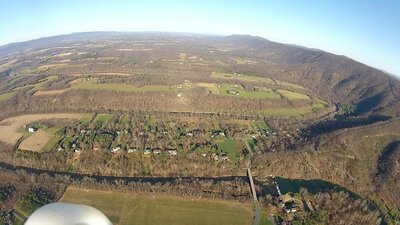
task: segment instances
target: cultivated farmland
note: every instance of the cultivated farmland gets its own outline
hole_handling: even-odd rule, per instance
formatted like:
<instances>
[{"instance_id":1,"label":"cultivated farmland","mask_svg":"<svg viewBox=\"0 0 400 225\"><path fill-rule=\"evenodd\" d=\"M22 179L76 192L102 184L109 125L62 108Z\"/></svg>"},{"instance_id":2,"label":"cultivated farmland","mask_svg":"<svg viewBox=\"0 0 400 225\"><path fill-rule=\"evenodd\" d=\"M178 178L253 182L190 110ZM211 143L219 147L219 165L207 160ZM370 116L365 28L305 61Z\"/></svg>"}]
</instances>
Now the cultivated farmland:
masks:
<instances>
[{"instance_id":1,"label":"cultivated farmland","mask_svg":"<svg viewBox=\"0 0 400 225\"><path fill-rule=\"evenodd\" d=\"M18 148L22 150L26 150L30 151L41 152L42 148L52 139L52 135L49 134L41 129L40 129L27 138L22 141Z\"/></svg>"},{"instance_id":2,"label":"cultivated farmland","mask_svg":"<svg viewBox=\"0 0 400 225\"><path fill-rule=\"evenodd\" d=\"M10 144L15 144L24 134L18 131L25 125L32 122L40 120L49 119L79 119L85 114L69 113L60 113L58 114L34 114L18 116L5 119L0 122L0 141Z\"/></svg>"}]
</instances>

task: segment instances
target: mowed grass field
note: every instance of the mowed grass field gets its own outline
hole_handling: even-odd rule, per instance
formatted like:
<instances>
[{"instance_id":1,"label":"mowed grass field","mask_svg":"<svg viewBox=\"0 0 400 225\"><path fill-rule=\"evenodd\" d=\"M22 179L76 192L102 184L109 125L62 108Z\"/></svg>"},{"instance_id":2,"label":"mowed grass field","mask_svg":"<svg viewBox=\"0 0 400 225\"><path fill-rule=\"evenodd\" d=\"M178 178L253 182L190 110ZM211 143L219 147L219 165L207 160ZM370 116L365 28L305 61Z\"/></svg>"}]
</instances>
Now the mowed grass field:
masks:
<instances>
[{"instance_id":1,"label":"mowed grass field","mask_svg":"<svg viewBox=\"0 0 400 225\"><path fill-rule=\"evenodd\" d=\"M68 188L60 202L85 204L92 206L98 209L102 212L116 225L188 225L250 225L252 221L252 217L251 204L228 201L222 201L198 199L192 199L174 196L151 196L143 194L133 193L110 192L94 190L85 190L73 188Z\"/></svg>"}]
</instances>

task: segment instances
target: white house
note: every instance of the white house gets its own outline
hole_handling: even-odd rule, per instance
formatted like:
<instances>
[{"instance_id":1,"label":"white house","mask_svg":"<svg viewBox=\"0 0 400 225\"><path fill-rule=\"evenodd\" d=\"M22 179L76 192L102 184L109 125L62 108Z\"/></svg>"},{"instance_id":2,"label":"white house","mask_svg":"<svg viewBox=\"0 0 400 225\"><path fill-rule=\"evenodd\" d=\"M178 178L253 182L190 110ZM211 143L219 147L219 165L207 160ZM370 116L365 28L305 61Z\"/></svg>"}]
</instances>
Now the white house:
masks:
<instances>
[{"instance_id":1,"label":"white house","mask_svg":"<svg viewBox=\"0 0 400 225\"><path fill-rule=\"evenodd\" d=\"M31 127L29 127L28 130L29 133L34 133L36 131L35 128Z\"/></svg>"},{"instance_id":2,"label":"white house","mask_svg":"<svg viewBox=\"0 0 400 225\"><path fill-rule=\"evenodd\" d=\"M145 155L147 155L151 153L149 149L145 149L144 152Z\"/></svg>"},{"instance_id":3,"label":"white house","mask_svg":"<svg viewBox=\"0 0 400 225\"><path fill-rule=\"evenodd\" d=\"M121 148L122 147L118 146L113 148L112 148L111 152L114 153L118 152Z\"/></svg>"}]
</instances>

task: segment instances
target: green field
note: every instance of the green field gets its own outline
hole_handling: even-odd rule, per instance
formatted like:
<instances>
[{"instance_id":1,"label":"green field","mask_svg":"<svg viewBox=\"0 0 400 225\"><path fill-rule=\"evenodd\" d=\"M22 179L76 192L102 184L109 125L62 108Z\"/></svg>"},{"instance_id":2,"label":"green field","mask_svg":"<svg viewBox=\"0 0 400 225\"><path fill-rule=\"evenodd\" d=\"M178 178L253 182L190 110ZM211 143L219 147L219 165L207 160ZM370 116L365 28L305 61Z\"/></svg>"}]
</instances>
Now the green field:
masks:
<instances>
[{"instance_id":1,"label":"green field","mask_svg":"<svg viewBox=\"0 0 400 225\"><path fill-rule=\"evenodd\" d=\"M222 84L219 88L219 93L224 96L228 96L245 98L250 99L280 99L281 97L280 95L272 91L263 90L257 91L247 91L240 85L236 85Z\"/></svg>"},{"instance_id":2,"label":"green field","mask_svg":"<svg viewBox=\"0 0 400 225\"><path fill-rule=\"evenodd\" d=\"M93 116L93 114L87 113L85 114L83 114L82 118L78 121L83 124L86 123L90 122Z\"/></svg>"},{"instance_id":3,"label":"green field","mask_svg":"<svg viewBox=\"0 0 400 225\"><path fill-rule=\"evenodd\" d=\"M240 203L229 201L218 201L199 199L191 199L173 196L155 196L147 194L138 194L90 190L73 189L68 188L61 200L62 202L86 204L95 207L101 211L116 225L184 225L188 224L195 225L250 225L252 220L251 204Z\"/></svg>"},{"instance_id":4,"label":"green field","mask_svg":"<svg viewBox=\"0 0 400 225\"><path fill-rule=\"evenodd\" d=\"M246 139L245 142L246 146L250 149L249 150L253 152L254 150L255 144L256 146L256 141L252 138L248 139Z\"/></svg>"},{"instance_id":5,"label":"green field","mask_svg":"<svg viewBox=\"0 0 400 225\"><path fill-rule=\"evenodd\" d=\"M313 108L312 106L303 106L305 107L291 108L274 108L257 111L257 113L262 114L266 114L272 116L280 116L295 117L302 116L308 113L312 112Z\"/></svg>"},{"instance_id":6,"label":"green field","mask_svg":"<svg viewBox=\"0 0 400 225\"><path fill-rule=\"evenodd\" d=\"M45 131L49 134L52 135L52 138L42 147L41 152L47 152L53 149L56 145L58 143L64 138L64 136L57 133L62 127L52 127L50 128L45 128L44 131Z\"/></svg>"},{"instance_id":7,"label":"green field","mask_svg":"<svg viewBox=\"0 0 400 225\"><path fill-rule=\"evenodd\" d=\"M218 149L222 152L226 153L229 156L230 160L234 161L235 162L239 160L238 152L237 149L236 142L235 140L227 139L221 142L217 143Z\"/></svg>"},{"instance_id":8,"label":"green field","mask_svg":"<svg viewBox=\"0 0 400 225\"><path fill-rule=\"evenodd\" d=\"M274 223L269 220L268 217L267 213L264 211L263 210L261 214L261 218L259 224L260 225L274 225Z\"/></svg>"},{"instance_id":9,"label":"green field","mask_svg":"<svg viewBox=\"0 0 400 225\"><path fill-rule=\"evenodd\" d=\"M9 93L0 94L0 101L5 101L9 99L13 96L14 96L15 92L7 92Z\"/></svg>"},{"instance_id":10,"label":"green field","mask_svg":"<svg viewBox=\"0 0 400 225\"><path fill-rule=\"evenodd\" d=\"M83 82L76 86L76 88L80 89L91 90L105 90L112 91L133 92L171 92L176 90L175 87L166 86L162 85L153 85L138 87L137 86L120 83L97 83L93 80L89 81Z\"/></svg>"},{"instance_id":11,"label":"green field","mask_svg":"<svg viewBox=\"0 0 400 225\"><path fill-rule=\"evenodd\" d=\"M307 95L291 91L285 90L279 89L281 90L277 90L277 92L281 94L285 97L291 100L308 100L311 98Z\"/></svg>"},{"instance_id":12,"label":"green field","mask_svg":"<svg viewBox=\"0 0 400 225\"><path fill-rule=\"evenodd\" d=\"M98 129L99 128L100 128L105 124L106 124L111 117L111 115L109 114L98 114L95 118L92 124L92 126L93 126Z\"/></svg>"},{"instance_id":13,"label":"green field","mask_svg":"<svg viewBox=\"0 0 400 225\"><path fill-rule=\"evenodd\" d=\"M231 73L213 72L212 72L210 76L212 78L224 79L231 80L238 80L252 82L258 82L266 84L275 84L275 83L272 79L263 77L250 76L246 75L236 75Z\"/></svg>"},{"instance_id":14,"label":"green field","mask_svg":"<svg viewBox=\"0 0 400 225\"><path fill-rule=\"evenodd\" d=\"M97 122L98 121L102 123L106 123L111 117L111 115L109 114L98 114L95 119L94 122Z\"/></svg>"}]
</instances>

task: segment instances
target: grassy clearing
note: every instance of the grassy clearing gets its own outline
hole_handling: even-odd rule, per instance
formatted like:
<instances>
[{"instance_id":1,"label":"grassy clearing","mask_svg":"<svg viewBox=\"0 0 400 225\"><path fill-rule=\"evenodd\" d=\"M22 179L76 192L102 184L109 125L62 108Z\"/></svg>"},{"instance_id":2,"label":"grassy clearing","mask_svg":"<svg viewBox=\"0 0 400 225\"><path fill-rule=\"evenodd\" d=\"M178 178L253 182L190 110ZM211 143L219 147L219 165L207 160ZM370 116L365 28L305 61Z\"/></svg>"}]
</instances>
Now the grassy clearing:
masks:
<instances>
[{"instance_id":1,"label":"grassy clearing","mask_svg":"<svg viewBox=\"0 0 400 225\"><path fill-rule=\"evenodd\" d=\"M161 85L154 85L138 87L121 83L97 83L94 81L85 81L87 82L83 82L76 86L76 88L80 89L91 90L104 90L113 91L132 92L172 92L176 90L173 87Z\"/></svg>"},{"instance_id":2,"label":"grassy clearing","mask_svg":"<svg viewBox=\"0 0 400 225\"><path fill-rule=\"evenodd\" d=\"M93 123L95 127L99 128L103 126L105 124L111 119L111 115L109 114L97 114L96 119L95 117Z\"/></svg>"},{"instance_id":3,"label":"grassy clearing","mask_svg":"<svg viewBox=\"0 0 400 225\"><path fill-rule=\"evenodd\" d=\"M9 93L0 94L0 101L6 101L12 97L14 96L15 92L7 92Z\"/></svg>"},{"instance_id":4,"label":"grassy clearing","mask_svg":"<svg viewBox=\"0 0 400 225\"><path fill-rule=\"evenodd\" d=\"M243 87L240 85L236 85L222 84L219 88L219 93L224 96L228 96L244 98L249 99L280 99L281 97L280 95L272 91L261 90L259 91L248 91L250 92L245 91Z\"/></svg>"},{"instance_id":5,"label":"grassy clearing","mask_svg":"<svg viewBox=\"0 0 400 225\"><path fill-rule=\"evenodd\" d=\"M296 92L285 90L279 89L281 90L277 90L277 92L281 94L285 97L291 100L308 100L311 98L307 95Z\"/></svg>"},{"instance_id":6,"label":"grassy clearing","mask_svg":"<svg viewBox=\"0 0 400 225\"><path fill-rule=\"evenodd\" d=\"M182 225L186 224L197 225L250 225L252 216L251 211L250 204L246 204L227 201L215 201L200 199L191 199L173 196L154 196L115 192L111 192L92 190L84 190L68 188L61 200L62 202L86 204L95 207L105 214L115 225L132 225L136 224L145 225L151 225L155 224L162 225Z\"/></svg>"},{"instance_id":7,"label":"grassy clearing","mask_svg":"<svg viewBox=\"0 0 400 225\"><path fill-rule=\"evenodd\" d=\"M234 161L238 161L239 159L238 152L235 140L227 139L221 142L217 143L218 149L222 152L226 153L229 156L230 160Z\"/></svg>"},{"instance_id":8,"label":"grassy clearing","mask_svg":"<svg viewBox=\"0 0 400 225\"><path fill-rule=\"evenodd\" d=\"M262 83L266 84L270 84L271 85L276 83L272 80L273 79L262 77L258 77L245 75L241 75L228 73L216 72L212 72L210 76L212 78L224 79L229 80L238 80L252 82Z\"/></svg>"}]
</instances>

